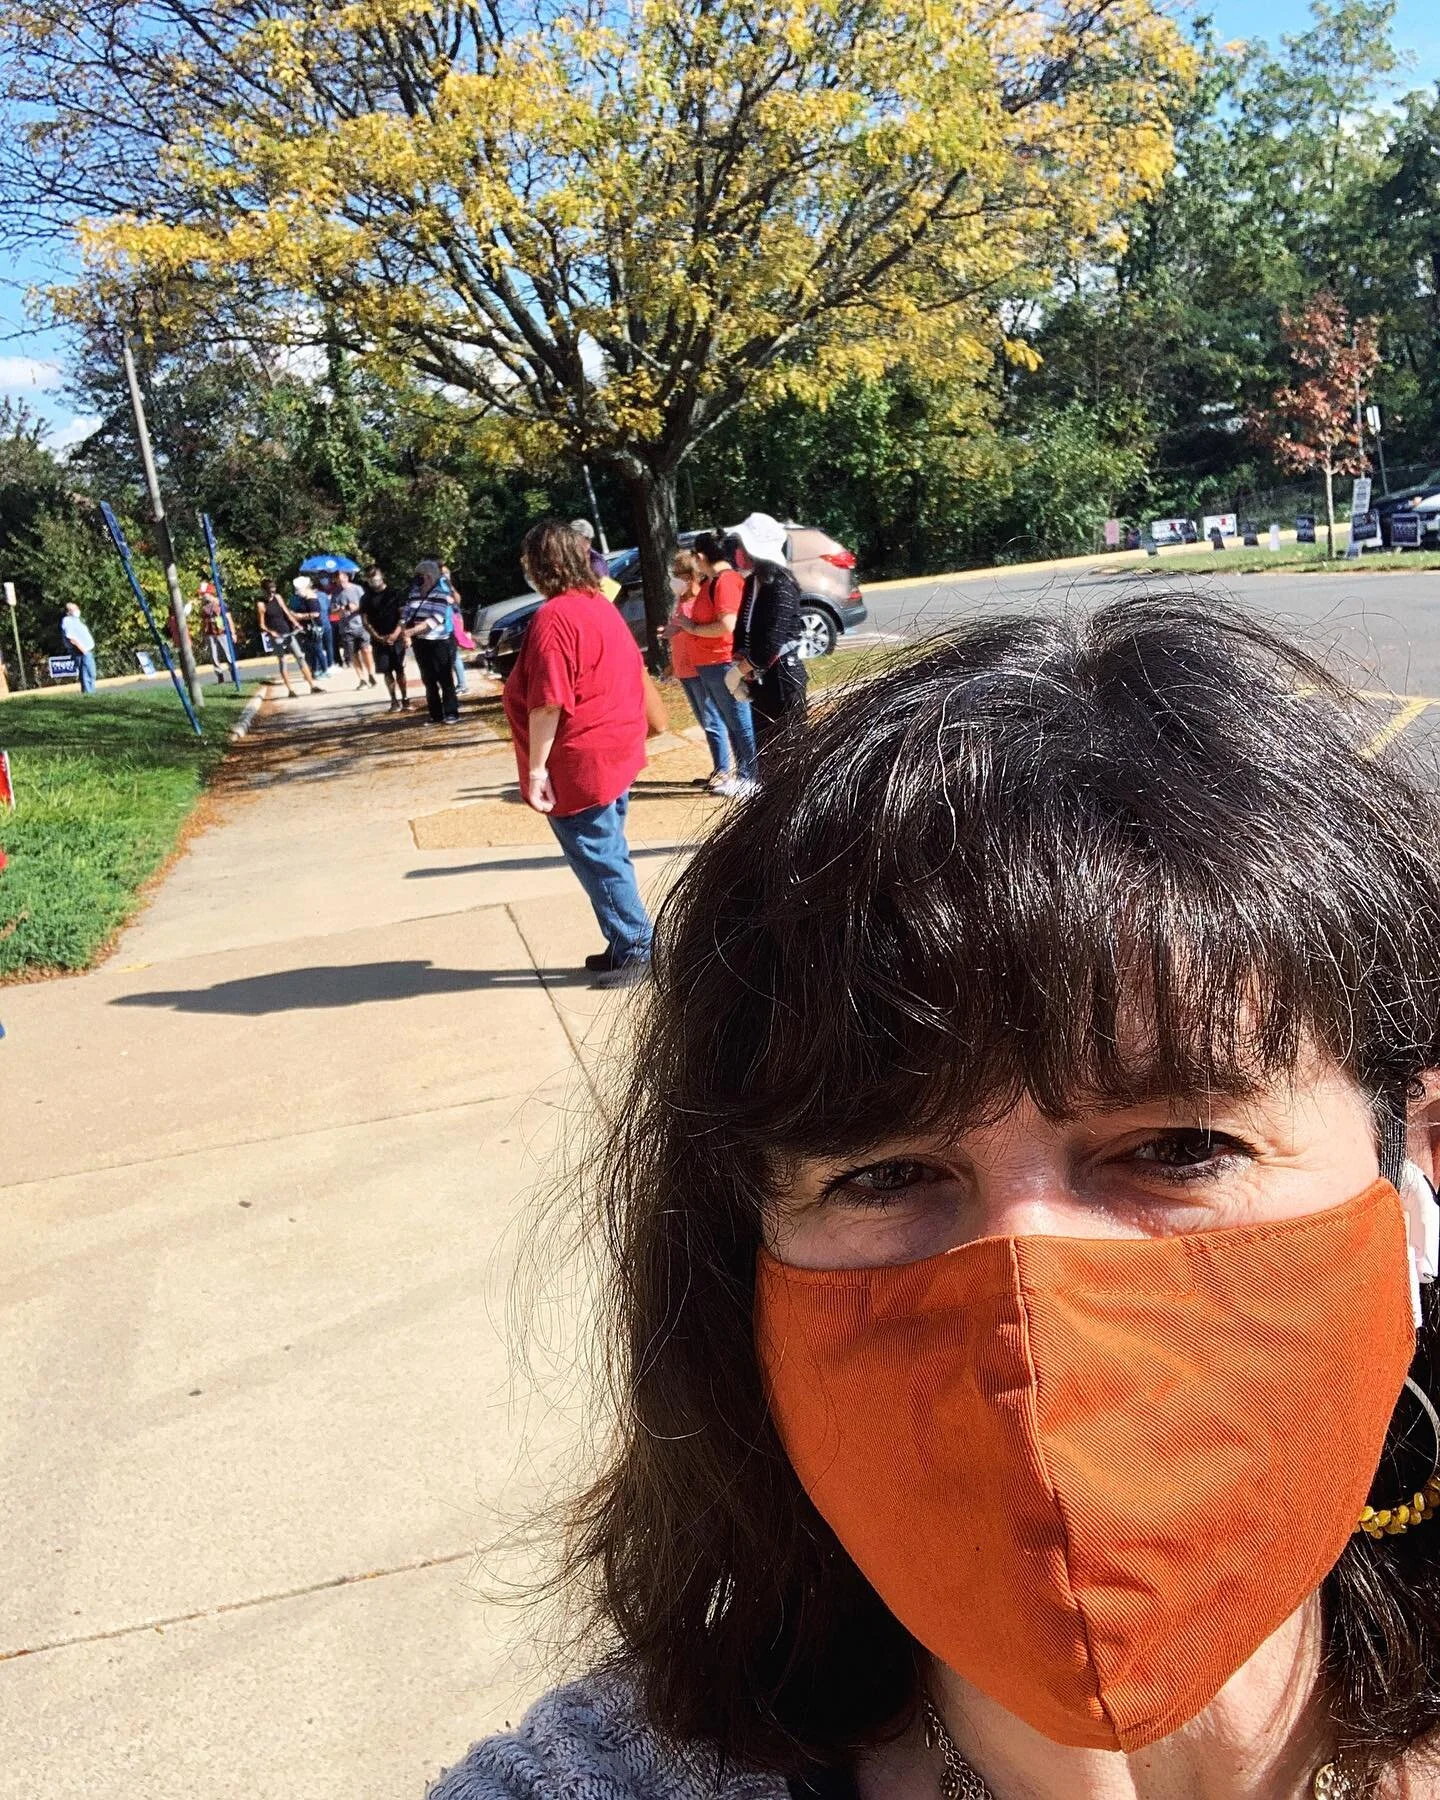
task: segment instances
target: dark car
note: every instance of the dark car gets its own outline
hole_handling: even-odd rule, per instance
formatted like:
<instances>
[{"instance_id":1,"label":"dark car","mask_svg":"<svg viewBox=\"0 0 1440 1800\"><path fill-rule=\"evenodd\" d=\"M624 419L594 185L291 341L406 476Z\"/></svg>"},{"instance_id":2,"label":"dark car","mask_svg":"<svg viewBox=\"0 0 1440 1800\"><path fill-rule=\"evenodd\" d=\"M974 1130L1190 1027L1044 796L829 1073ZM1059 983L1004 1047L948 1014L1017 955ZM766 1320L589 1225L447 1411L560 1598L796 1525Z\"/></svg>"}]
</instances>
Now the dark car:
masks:
<instances>
[{"instance_id":1,"label":"dark car","mask_svg":"<svg viewBox=\"0 0 1440 1800\"><path fill-rule=\"evenodd\" d=\"M1418 503L1431 501L1440 496L1440 469L1432 471L1421 483L1374 498L1371 503L1373 511L1377 514L1382 542L1388 547L1392 542L1391 519L1394 512L1414 510ZM1440 534L1440 516L1430 511L1427 507L1421 511L1420 540L1422 547Z\"/></svg>"},{"instance_id":2,"label":"dark car","mask_svg":"<svg viewBox=\"0 0 1440 1800\"><path fill-rule=\"evenodd\" d=\"M832 653L842 633L855 630L869 615L854 574L854 554L819 529L788 524L787 557L802 590L802 634L799 653L804 659ZM507 676L517 657L528 624L541 602L537 595L493 609L499 614L482 641L485 661L498 675ZM622 587L616 602L641 648L645 645L645 610L638 549L614 551L609 559L610 574ZM700 533L691 531L680 535L679 544L687 548Z\"/></svg>"}]
</instances>

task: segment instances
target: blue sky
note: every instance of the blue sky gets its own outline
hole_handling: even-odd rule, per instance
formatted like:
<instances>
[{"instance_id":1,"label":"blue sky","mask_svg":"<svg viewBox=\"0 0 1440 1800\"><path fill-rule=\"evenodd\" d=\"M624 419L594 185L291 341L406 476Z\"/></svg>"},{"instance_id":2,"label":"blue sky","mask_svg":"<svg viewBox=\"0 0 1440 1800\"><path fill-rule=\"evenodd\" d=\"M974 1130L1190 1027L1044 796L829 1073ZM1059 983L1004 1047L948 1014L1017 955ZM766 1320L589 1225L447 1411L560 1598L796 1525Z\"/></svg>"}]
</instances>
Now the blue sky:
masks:
<instances>
[{"instance_id":1,"label":"blue sky","mask_svg":"<svg viewBox=\"0 0 1440 1800\"><path fill-rule=\"evenodd\" d=\"M92 422L76 416L74 407L63 395L63 367L67 345L61 333L36 330L27 319L25 290L64 277L63 263L55 257L32 256L18 262L0 278L0 394L22 398L51 424L54 442L61 445L85 435ZM1244 37L1263 38L1275 44L1281 35L1302 32L1310 22L1309 0L1199 0L1192 10L1211 14L1221 41ZM1412 67L1402 79L1402 88L1440 80L1440 26L1436 25L1437 0L1398 0L1394 36L1398 47L1411 53Z\"/></svg>"}]
</instances>

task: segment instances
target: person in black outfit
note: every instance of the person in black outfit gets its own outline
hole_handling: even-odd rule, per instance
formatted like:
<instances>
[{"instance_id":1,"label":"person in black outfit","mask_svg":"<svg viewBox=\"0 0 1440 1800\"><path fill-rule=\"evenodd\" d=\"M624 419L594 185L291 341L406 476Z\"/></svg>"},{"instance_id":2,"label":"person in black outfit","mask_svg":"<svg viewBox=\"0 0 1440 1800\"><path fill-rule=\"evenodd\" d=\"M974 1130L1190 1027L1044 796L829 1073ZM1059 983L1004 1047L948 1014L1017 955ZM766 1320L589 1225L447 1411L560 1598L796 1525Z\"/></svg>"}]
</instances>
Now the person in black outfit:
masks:
<instances>
[{"instance_id":1,"label":"person in black outfit","mask_svg":"<svg viewBox=\"0 0 1440 1800\"><path fill-rule=\"evenodd\" d=\"M803 716L807 683L804 665L797 652L801 634L801 590L785 561L786 530L776 519L763 513L753 513L727 537L726 558L747 578L734 638L734 657L748 683L757 747L761 752L794 716Z\"/></svg>"},{"instance_id":2,"label":"person in black outfit","mask_svg":"<svg viewBox=\"0 0 1440 1800\"><path fill-rule=\"evenodd\" d=\"M406 672L407 639L401 624L401 598L387 587L383 573L378 566L372 566L366 576L366 587L360 610L373 645L375 667L385 680L390 699L390 712L410 709Z\"/></svg>"}]
</instances>

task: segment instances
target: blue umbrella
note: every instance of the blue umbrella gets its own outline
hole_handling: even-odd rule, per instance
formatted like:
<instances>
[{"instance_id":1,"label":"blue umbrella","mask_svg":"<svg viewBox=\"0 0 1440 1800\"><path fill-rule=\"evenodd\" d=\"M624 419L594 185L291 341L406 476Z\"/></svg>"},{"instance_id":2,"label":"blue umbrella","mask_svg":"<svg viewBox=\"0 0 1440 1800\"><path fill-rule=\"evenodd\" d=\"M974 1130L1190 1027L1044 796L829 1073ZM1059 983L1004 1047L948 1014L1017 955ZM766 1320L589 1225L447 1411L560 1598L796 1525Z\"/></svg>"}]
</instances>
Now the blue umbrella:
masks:
<instances>
[{"instance_id":1,"label":"blue umbrella","mask_svg":"<svg viewBox=\"0 0 1440 1800\"><path fill-rule=\"evenodd\" d=\"M300 564L300 573L307 574L344 572L349 573L358 572L359 565L348 557L324 553L309 556Z\"/></svg>"}]
</instances>

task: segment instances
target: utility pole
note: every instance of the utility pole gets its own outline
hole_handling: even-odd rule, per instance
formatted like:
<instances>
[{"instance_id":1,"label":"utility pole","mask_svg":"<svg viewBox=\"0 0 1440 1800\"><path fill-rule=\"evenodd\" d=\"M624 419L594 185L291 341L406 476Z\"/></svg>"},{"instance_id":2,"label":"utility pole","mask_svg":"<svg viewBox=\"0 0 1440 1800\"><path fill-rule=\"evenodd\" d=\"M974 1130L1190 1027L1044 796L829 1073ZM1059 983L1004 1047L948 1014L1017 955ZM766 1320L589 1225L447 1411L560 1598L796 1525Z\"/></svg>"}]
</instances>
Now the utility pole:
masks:
<instances>
[{"instance_id":1,"label":"utility pole","mask_svg":"<svg viewBox=\"0 0 1440 1800\"><path fill-rule=\"evenodd\" d=\"M184 612L184 603L171 536L165 513L141 396L136 367L128 335L122 332L121 337L123 360L148 492L169 595L173 632L186 685L196 711L203 707L204 701Z\"/></svg>"}]
</instances>

